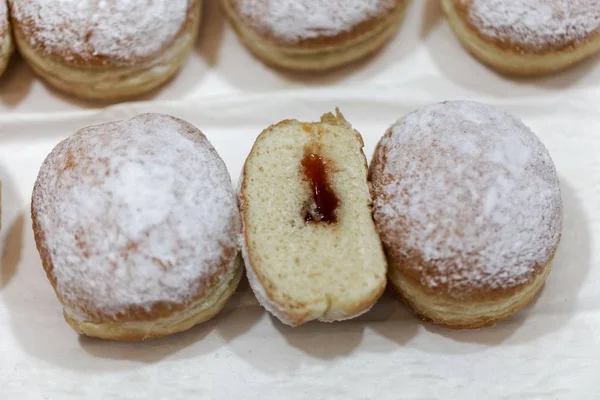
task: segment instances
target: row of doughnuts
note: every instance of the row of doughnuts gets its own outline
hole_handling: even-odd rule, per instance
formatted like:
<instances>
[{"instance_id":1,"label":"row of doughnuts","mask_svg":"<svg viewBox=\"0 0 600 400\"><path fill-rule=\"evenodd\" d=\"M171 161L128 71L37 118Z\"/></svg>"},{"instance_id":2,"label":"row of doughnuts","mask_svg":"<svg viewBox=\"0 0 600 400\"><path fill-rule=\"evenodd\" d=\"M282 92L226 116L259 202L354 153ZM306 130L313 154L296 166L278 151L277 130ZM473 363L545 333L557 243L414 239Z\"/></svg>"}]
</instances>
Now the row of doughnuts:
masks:
<instances>
[{"instance_id":1,"label":"row of doughnuts","mask_svg":"<svg viewBox=\"0 0 600 400\"><path fill-rule=\"evenodd\" d=\"M247 46L259 57L268 63L279 67L296 70L321 70L339 66L363 57L381 47L397 30L410 0L315 0L302 2L293 0L221 0L233 25ZM600 0L440 0L450 26L467 50L484 63L504 73L514 75L539 75L564 69L591 56L600 50Z\"/></svg>"},{"instance_id":2,"label":"row of doughnuts","mask_svg":"<svg viewBox=\"0 0 600 400\"><path fill-rule=\"evenodd\" d=\"M525 306L541 288L550 271L562 231L562 202L558 178L552 159L541 141L518 119L494 107L470 101L451 101L421 108L392 125L380 141L368 167L361 136L339 112L324 114L319 122L282 121L265 129L257 138L244 165L237 193L234 189L227 168L207 138L193 125L165 114L145 114L126 120L84 128L58 144L42 164L33 192L31 208L35 241L46 273L62 306L66 321L79 333L106 339L145 340L183 331L216 315L233 295L244 270L259 304L284 323L295 327L312 320L341 321L367 312L381 296L388 282L421 318L452 328L478 328L499 322Z\"/></svg>"},{"instance_id":3,"label":"row of doughnuts","mask_svg":"<svg viewBox=\"0 0 600 400\"><path fill-rule=\"evenodd\" d=\"M4 0L0 0L0 74L5 67L13 47L9 19L12 23L16 45L24 58L40 76L61 90L83 98L100 99L120 99L142 94L159 86L175 74L191 52L201 18L202 0L117 0L109 2L97 0L68 1L48 0L9 0L9 12ZM236 32L251 51L268 64L291 70L320 71L342 66L376 52L395 34L410 0L221 0L222 5ZM483 62L504 73L520 75L535 75L560 70L589 57L600 50L600 0L440 0L451 27L467 49Z\"/></svg>"}]
</instances>

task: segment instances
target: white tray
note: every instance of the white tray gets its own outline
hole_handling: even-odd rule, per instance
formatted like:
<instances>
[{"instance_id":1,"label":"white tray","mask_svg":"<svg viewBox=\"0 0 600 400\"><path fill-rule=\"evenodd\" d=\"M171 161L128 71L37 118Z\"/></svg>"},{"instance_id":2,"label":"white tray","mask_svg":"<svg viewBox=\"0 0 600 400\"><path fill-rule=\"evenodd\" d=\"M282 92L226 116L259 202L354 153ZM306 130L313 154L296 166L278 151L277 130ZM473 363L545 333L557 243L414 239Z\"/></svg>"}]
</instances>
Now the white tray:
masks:
<instances>
[{"instance_id":1,"label":"white tray","mask_svg":"<svg viewBox=\"0 0 600 400\"><path fill-rule=\"evenodd\" d=\"M59 305L44 274L32 239L29 200L40 163L58 141L81 127L150 111L169 113L201 127L223 157L233 177L237 177L253 141L263 128L284 118L314 120L337 105L364 137L368 156L387 127L399 117L424 104L445 99L465 97L467 93L438 83L423 90L413 87L339 91L326 90L251 96L225 101L124 105L100 111L48 115L0 115L0 178L3 182L3 217L0 280L0 399L201 399L333 399L597 399L600 366L600 272L598 268L600 239L600 122L595 95L572 97L567 104L558 96L506 100L469 96L474 99L486 100L522 117L546 144L554 158L562 183L565 218L563 237L553 271L541 296L528 308L506 322L478 331L450 331L419 322L393 297L387 294L373 311L356 320L334 324L312 323L292 330L273 319L257 305L246 283L218 318L182 334L155 341L135 344L108 342L79 337L64 323Z\"/></svg>"}]
</instances>

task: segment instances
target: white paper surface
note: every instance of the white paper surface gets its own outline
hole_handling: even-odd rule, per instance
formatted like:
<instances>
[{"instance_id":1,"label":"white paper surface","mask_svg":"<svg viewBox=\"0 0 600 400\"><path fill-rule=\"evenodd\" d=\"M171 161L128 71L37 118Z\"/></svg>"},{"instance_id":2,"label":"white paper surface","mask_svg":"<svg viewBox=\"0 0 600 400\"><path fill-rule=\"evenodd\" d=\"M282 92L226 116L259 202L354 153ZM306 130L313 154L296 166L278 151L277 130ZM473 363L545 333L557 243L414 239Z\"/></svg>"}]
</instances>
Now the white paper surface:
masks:
<instances>
[{"instance_id":1,"label":"white paper surface","mask_svg":"<svg viewBox=\"0 0 600 400\"><path fill-rule=\"evenodd\" d=\"M598 399L600 368L600 204L600 60L599 56L559 75L533 80L511 80L493 73L466 54L443 21L437 0L414 1L403 27L394 41L375 58L326 76L304 76L273 71L252 58L226 24L215 0L206 0L205 23L197 49L180 74L164 88L144 98L158 103L134 103L95 111L99 104L75 100L49 89L18 59L0 81L0 178L3 182L2 227L0 234L0 399L400 399L543 399ZM263 313L245 284L219 317L190 331L161 340L136 344L105 342L77 336L62 319L61 308L45 276L32 238L29 200L40 163L58 141L82 127L151 111L168 113L186 119L204 131L225 160L232 176L236 178L256 136L267 126L284 118L314 120L337 105L364 137L367 155L392 121L423 105L441 100L466 98L489 102L520 116L541 137L553 156L562 182L565 216L563 238L554 267L542 294L531 306L504 323L478 331L450 331L419 322L394 297L386 295L372 311L357 320L333 324L312 323L292 330Z\"/></svg>"},{"instance_id":2,"label":"white paper surface","mask_svg":"<svg viewBox=\"0 0 600 400\"><path fill-rule=\"evenodd\" d=\"M185 119L204 130L236 178L255 138L267 125L291 117L312 121L337 105L364 136L367 155L392 121L419 106L448 97L451 91L441 86L425 91L391 90L326 90L251 96L227 101L150 104L138 104L69 115L0 118L0 176L4 183L2 240L4 245L0 278L0 398L95 399L183 399L194 398L221 399L372 399L597 399L597 380L600 369L600 271L598 266L600 223L599 144L600 120L594 101L583 96L566 105L558 96L537 99L487 100L523 118L544 141L554 158L562 183L565 218L563 237L553 271L542 294L530 307L497 326L477 331L450 331L419 322L394 297L386 295L373 311L356 320L333 324L313 323L294 329L283 326L259 308L246 284L217 318L188 332L160 340L135 344L107 342L77 336L64 322L59 305L44 274L32 237L28 202L40 163L60 139L84 126L150 111L168 113Z\"/></svg>"}]
</instances>

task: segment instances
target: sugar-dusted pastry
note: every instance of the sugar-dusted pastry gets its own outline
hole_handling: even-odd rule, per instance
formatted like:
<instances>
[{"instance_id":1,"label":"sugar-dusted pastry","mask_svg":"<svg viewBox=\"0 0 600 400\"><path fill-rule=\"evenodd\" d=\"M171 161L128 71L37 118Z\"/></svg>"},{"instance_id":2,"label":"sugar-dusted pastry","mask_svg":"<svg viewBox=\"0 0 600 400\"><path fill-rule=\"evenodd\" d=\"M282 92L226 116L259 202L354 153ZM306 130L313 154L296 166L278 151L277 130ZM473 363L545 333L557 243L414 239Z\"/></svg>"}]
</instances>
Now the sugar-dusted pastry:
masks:
<instances>
[{"instance_id":1,"label":"sugar-dusted pastry","mask_svg":"<svg viewBox=\"0 0 600 400\"><path fill-rule=\"evenodd\" d=\"M390 282L400 295L424 319L453 328L480 328L506 318L521 309L539 292L548 274L561 236L562 218L562 203L559 183L554 164L547 150L538 138L518 119L491 106L469 101L454 101L424 107L408 115L390 128L378 144L370 169L370 176L374 192L374 218L388 257Z\"/></svg>"},{"instance_id":2,"label":"sugar-dusted pastry","mask_svg":"<svg viewBox=\"0 0 600 400\"><path fill-rule=\"evenodd\" d=\"M410 0L224 0L220 0L232 24L245 44L261 59L270 64L284 69L312 71L326 70L341 66L362 58L380 49L396 32Z\"/></svg>"},{"instance_id":3,"label":"sugar-dusted pastry","mask_svg":"<svg viewBox=\"0 0 600 400\"><path fill-rule=\"evenodd\" d=\"M11 0L10 5L16 43L21 54L36 72L53 86L63 91L83 98L107 100L128 98L147 92L161 85L177 72L192 50L199 27L202 0L82 0L72 1L50 0Z\"/></svg>"},{"instance_id":4,"label":"sugar-dusted pastry","mask_svg":"<svg viewBox=\"0 0 600 400\"><path fill-rule=\"evenodd\" d=\"M516 75L539 75L564 69L591 56L600 50L600 0L441 0L450 25L456 35L470 52L483 62L504 73Z\"/></svg>"},{"instance_id":5,"label":"sugar-dusted pastry","mask_svg":"<svg viewBox=\"0 0 600 400\"><path fill-rule=\"evenodd\" d=\"M131 119L84 128L57 145L42 165L33 191L32 210L34 237L47 275L63 307L66 320L77 332L100 338L120 340L141 340L160 337L185 330L216 315L234 293L243 271L239 256L241 232L240 218L235 193L225 165L205 136L193 126L179 119L160 114L145 114Z\"/></svg>"}]
</instances>

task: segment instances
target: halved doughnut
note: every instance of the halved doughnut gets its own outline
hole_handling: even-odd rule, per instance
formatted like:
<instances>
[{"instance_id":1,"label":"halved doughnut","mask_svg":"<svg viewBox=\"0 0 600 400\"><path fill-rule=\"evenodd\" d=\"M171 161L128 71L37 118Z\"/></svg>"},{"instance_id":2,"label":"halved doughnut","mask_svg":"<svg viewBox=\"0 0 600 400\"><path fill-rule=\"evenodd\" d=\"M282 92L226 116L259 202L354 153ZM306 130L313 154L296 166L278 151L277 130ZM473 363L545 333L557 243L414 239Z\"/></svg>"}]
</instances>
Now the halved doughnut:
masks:
<instances>
[{"instance_id":1,"label":"halved doughnut","mask_svg":"<svg viewBox=\"0 0 600 400\"><path fill-rule=\"evenodd\" d=\"M330 113L323 115L320 122L304 123L294 120L287 120L266 129L258 138L245 164L241 181L240 198L244 235L243 253L250 283L260 303L284 323L294 326L313 320L330 321L349 319L368 311L381 295L386 285L386 261L371 213L372 202L367 177L367 167L362 138L337 110L336 116Z\"/></svg>"}]
</instances>

